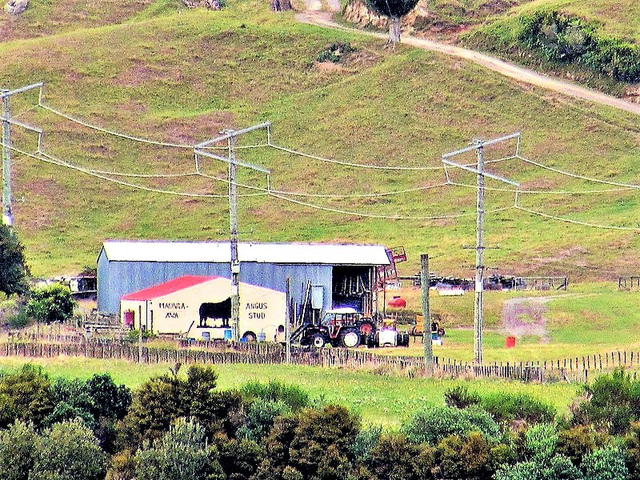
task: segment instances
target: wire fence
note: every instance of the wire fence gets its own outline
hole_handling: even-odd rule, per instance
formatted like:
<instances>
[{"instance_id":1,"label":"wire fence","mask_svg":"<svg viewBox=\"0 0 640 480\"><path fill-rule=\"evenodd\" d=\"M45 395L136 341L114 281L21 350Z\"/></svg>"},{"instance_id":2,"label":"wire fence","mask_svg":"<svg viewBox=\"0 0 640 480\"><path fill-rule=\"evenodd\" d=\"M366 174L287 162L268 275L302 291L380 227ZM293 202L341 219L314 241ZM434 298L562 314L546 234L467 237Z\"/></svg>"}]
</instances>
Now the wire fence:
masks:
<instances>
[{"instance_id":1,"label":"wire fence","mask_svg":"<svg viewBox=\"0 0 640 480\"><path fill-rule=\"evenodd\" d=\"M482 365L435 357L433 367L426 369L423 357L382 355L370 351L353 349L296 347L291 351L291 363L297 365L370 371L381 374L401 374L413 377L468 378L491 378L515 380L529 382L586 382L599 374L609 372L616 368L625 368L631 371L635 379L640 365L640 352L628 351L616 351L593 355L534 362L498 362ZM280 365L286 363L286 354L283 345L272 343L234 343L213 341L207 342L178 341L176 348L162 348L150 346L95 339L80 339L73 335L49 335L32 335L21 340L0 343L0 357L53 358L62 356L131 361L151 364L174 363L192 364L197 363L218 365L239 364L259 364Z\"/></svg>"}]
</instances>

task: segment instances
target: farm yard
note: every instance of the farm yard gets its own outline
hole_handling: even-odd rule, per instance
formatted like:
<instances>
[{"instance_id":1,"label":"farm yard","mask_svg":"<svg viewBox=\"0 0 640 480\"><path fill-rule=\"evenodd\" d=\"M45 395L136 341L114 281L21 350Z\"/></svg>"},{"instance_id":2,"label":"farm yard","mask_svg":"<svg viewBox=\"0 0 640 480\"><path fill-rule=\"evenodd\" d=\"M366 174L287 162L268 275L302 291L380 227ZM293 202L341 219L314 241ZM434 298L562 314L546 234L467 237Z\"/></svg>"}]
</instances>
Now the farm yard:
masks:
<instances>
[{"instance_id":1,"label":"farm yard","mask_svg":"<svg viewBox=\"0 0 640 480\"><path fill-rule=\"evenodd\" d=\"M638 197L640 168L640 52L637 1L577 0L460 1L456 0L167 0L117 1L8 0L0 11L0 112L3 193L0 229L0 479L111 480L616 480L640 478L640 233Z\"/></svg>"}]
</instances>

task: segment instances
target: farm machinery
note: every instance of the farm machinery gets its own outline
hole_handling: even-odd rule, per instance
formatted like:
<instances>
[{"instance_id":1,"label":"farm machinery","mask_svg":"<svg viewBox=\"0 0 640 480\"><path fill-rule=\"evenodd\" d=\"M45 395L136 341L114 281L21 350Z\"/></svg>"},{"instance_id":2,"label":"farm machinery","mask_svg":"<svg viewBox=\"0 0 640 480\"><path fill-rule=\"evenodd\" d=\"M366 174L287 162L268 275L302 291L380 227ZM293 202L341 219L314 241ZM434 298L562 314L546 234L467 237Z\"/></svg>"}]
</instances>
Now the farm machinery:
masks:
<instances>
[{"instance_id":1,"label":"farm machinery","mask_svg":"<svg viewBox=\"0 0 640 480\"><path fill-rule=\"evenodd\" d=\"M360 314L354 308L341 308L327 311L319 324L308 323L301 325L292 335L292 340L299 340L301 345L309 345L319 348L329 345L336 347L354 348L364 344L369 347L386 346L401 346L408 345L409 335L405 333L399 333L396 328L395 322L384 322L379 329L373 318Z\"/></svg>"}]
</instances>

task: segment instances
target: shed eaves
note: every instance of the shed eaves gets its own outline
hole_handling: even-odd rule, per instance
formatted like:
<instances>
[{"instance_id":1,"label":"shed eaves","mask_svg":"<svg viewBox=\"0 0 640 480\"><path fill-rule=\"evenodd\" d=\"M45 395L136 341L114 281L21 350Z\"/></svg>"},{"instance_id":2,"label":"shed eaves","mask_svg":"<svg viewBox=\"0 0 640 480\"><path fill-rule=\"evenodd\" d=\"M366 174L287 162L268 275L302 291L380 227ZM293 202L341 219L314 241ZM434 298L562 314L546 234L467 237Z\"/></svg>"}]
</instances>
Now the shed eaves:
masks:
<instances>
[{"instance_id":1,"label":"shed eaves","mask_svg":"<svg viewBox=\"0 0 640 480\"><path fill-rule=\"evenodd\" d=\"M128 294L122 297L122 300L131 300L140 301L151 300L160 297L209 281L213 280L220 277L202 276L195 276L189 275L173 279L167 282Z\"/></svg>"},{"instance_id":2,"label":"shed eaves","mask_svg":"<svg viewBox=\"0 0 640 480\"><path fill-rule=\"evenodd\" d=\"M341 265L388 265L389 261L385 247L380 245L331 244L286 244L240 243L238 249L238 255L241 262L273 263L278 264L318 264ZM110 261L155 262L201 262L224 263L230 262L230 242L177 242L155 241L106 241L103 246L106 256Z\"/></svg>"}]
</instances>

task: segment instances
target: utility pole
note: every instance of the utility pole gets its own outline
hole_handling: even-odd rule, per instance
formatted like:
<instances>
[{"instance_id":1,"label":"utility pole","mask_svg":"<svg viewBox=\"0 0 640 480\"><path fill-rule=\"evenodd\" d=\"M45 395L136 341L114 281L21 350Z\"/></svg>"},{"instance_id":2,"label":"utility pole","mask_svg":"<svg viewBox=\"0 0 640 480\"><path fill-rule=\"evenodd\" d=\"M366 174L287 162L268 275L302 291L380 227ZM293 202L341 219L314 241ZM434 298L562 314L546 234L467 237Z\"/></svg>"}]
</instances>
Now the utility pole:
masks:
<instances>
[{"instance_id":1,"label":"utility pole","mask_svg":"<svg viewBox=\"0 0 640 480\"><path fill-rule=\"evenodd\" d=\"M231 267L231 320L233 332L233 338L237 340L239 337L239 300L240 302L239 289L240 265L238 254L237 211L237 193L236 174L235 153L234 149L236 139L233 131L229 131L228 146L228 153L229 163L228 167L229 197L230 227Z\"/></svg>"},{"instance_id":2,"label":"utility pole","mask_svg":"<svg viewBox=\"0 0 640 480\"><path fill-rule=\"evenodd\" d=\"M238 199L236 176L238 166L243 166L270 175L270 170L237 159L235 155L235 143L238 136L260 129L269 129L271 122L265 122L239 130L224 130L220 136L198 144L194 147L194 154L196 158L203 157L221 161L228 163L228 181L230 224L230 240L231 300L231 311L232 337L234 341L239 341L239 314L240 306L239 283L241 266L238 251L238 215L237 211ZM215 148L215 144L227 140L228 158L213 153L208 149Z\"/></svg>"},{"instance_id":3,"label":"utility pole","mask_svg":"<svg viewBox=\"0 0 640 480\"><path fill-rule=\"evenodd\" d=\"M430 369L433 363L431 327L429 296L429 258L428 254L423 254L420 256L421 270L422 309L423 319L423 342L424 352L425 368Z\"/></svg>"},{"instance_id":4,"label":"utility pole","mask_svg":"<svg viewBox=\"0 0 640 480\"><path fill-rule=\"evenodd\" d=\"M285 342L286 364L291 364L291 299L290 286L291 280L287 276L285 286L285 299L286 303L285 314Z\"/></svg>"},{"instance_id":5,"label":"utility pole","mask_svg":"<svg viewBox=\"0 0 640 480\"><path fill-rule=\"evenodd\" d=\"M484 245L483 241L484 225L484 148L481 141L477 140L473 142L477 145L477 214L476 237L476 250L474 316L474 358L476 364L483 364L483 303L484 269L483 261Z\"/></svg>"},{"instance_id":6,"label":"utility pole","mask_svg":"<svg viewBox=\"0 0 640 480\"><path fill-rule=\"evenodd\" d=\"M11 142L11 125L15 125L38 134L38 146L41 146L43 130L42 130L11 119L10 104L10 97L16 95L24 93L34 89L40 89L40 99L42 96L42 89L45 84L41 82L10 90L4 89L0 90L0 97L2 101L2 132L1 136L2 140L2 222L10 227L13 225L11 169L12 171L11 156L12 147Z\"/></svg>"},{"instance_id":7,"label":"utility pole","mask_svg":"<svg viewBox=\"0 0 640 480\"><path fill-rule=\"evenodd\" d=\"M517 138L519 143L520 133L516 132L510 135L486 141L474 140L471 146L442 155L442 160L445 165L445 171L448 166L459 168L477 175L477 192L476 209L477 213L476 226L476 255L475 278L474 319L474 362L479 365L483 363L483 325L484 321L483 308L484 267L483 262L483 254L485 249L484 242L484 187L485 177L491 178L519 188L519 183L507 179L484 171L484 147ZM452 162L449 158L475 150L477 157L477 164L476 168Z\"/></svg>"},{"instance_id":8,"label":"utility pole","mask_svg":"<svg viewBox=\"0 0 640 480\"><path fill-rule=\"evenodd\" d=\"M2 220L5 225L12 227L13 221L11 199L12 195L11 188L11 147L10 124L10 101L9 90L2 90L2 104L3 108L2 115L2 141L3 147L2 151L3 165L2 169L3 181L2 210Z\"/></svg>"}]
</instances>

